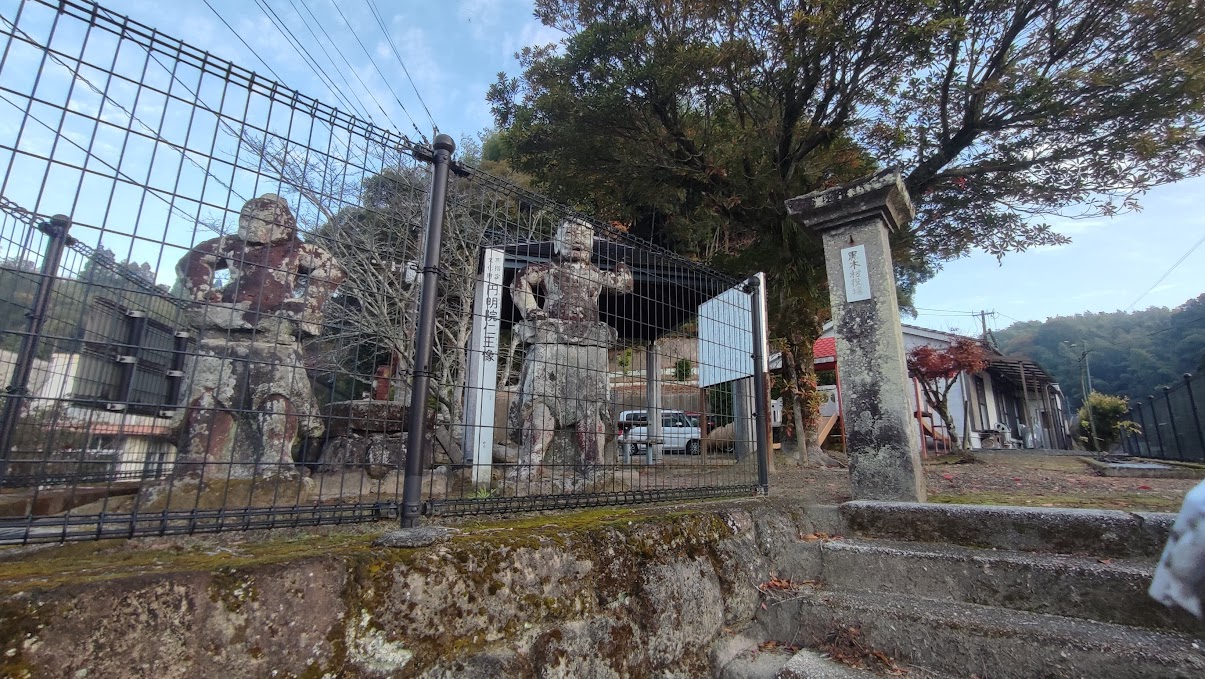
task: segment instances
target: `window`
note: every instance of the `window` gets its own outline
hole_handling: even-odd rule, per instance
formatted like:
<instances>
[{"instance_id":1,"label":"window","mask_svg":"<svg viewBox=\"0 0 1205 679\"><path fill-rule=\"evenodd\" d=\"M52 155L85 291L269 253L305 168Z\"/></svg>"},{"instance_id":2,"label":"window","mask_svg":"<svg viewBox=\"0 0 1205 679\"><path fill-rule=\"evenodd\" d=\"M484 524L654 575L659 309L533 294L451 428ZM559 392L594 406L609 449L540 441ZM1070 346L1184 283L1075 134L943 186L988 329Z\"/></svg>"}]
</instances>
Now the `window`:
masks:
<instances>
[{"instance_id":1,"label":"window","mask_svg":"<svg viewBox=\"0 0 1205 679\"><path fill-rule=\"evenodd\" d=\"M684 414L680 413L670 413L662 416L662 427L688 427L690 426Z\"/></svg>"},{"instance_id":2,"label":"window","mask_svg":"<svg viewBox=\"0 0 1205 679\"><path fill-rule=\"evenodd\" d=\"M985 382L983 378L979 376L973 377L976 395L976 399L978 404L979 426L980 430L988 430L990 427L986 393Z\"/></svg>"}]
</instances>

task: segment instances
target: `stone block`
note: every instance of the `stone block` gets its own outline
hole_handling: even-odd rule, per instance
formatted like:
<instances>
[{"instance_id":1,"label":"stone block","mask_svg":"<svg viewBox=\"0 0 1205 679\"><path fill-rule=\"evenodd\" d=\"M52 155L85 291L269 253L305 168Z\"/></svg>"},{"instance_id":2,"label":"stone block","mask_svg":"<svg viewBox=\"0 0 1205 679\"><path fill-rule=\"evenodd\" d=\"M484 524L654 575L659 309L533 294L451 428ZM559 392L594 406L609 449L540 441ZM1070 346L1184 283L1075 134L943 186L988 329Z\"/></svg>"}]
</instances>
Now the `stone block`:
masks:
<instances>
[{"instance_id":1,"label":"stone block","mask_svg":"<svg viewBox=\"0 0 1205 679\"><path fill-rule=\"evenodd\" d=\"M372 400L351 400L332 403L324 408L328 428L332 436L342 436L352 432L379 432L394 433L406 431L409 408L399 402Z\"/></svg>"}]
</instances>

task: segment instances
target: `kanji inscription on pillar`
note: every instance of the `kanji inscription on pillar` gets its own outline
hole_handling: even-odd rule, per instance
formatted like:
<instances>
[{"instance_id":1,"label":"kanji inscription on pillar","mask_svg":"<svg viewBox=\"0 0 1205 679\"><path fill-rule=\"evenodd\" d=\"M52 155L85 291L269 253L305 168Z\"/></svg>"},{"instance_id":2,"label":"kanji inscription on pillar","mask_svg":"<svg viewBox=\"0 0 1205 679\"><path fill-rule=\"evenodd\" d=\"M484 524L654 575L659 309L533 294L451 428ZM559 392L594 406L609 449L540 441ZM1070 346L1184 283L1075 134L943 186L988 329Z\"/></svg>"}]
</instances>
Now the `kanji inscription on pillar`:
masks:
<instances>
[{"instance_id":1,"label":"kanji inscription on pillar","mask_svg":"<svg viewBox=\"0 0 1205 679\"><path fill-rule=\"evenodd\" d=\"M872 297L867 270L865 245L857 245L852 247L843 248L840 253L844 278L846 297L846 302L852 302L868 300Z\"/></svg>"}]
</instances>

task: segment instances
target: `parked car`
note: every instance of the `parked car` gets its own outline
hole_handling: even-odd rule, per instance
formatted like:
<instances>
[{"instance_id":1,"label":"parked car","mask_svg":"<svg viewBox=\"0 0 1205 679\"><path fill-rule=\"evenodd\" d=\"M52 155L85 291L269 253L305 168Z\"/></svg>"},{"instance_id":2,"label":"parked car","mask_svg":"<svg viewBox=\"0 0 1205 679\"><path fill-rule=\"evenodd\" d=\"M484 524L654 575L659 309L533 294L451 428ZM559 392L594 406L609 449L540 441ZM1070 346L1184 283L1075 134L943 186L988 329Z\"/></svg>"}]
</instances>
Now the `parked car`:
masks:
<instances>
[{"instance_id":1,"label":"parked car","mask_svg":"<svg viewBox=\"0 0 1205 679\"><path fill-rule=\"evenodd\" d=\"M647 425L647 411L643 410L627 410L620 413L617 423L617 436L621 437L634 426Z\"/></svg>"},{"instance_id":2,"label":"parked car","mask_svg":"<svg viewBox=\"0 0 1205 679\"><path fill-rule=\"evenodd\" d=\"M661 434L664 451L682 451L696 456L701 450L701 432L699 427L693 424L684 411L670 410L661 412L662 423ZM642 455L648 444L648 427L646 423L632 426L619 439L620 445L626 446L629 453L634 456ZM642 413L646 411L636 411Z\"/></svg>"},{"instance_id":3,"label":"parked car","mask_svg":"<svg viewBox=\"0 0 1205 679\"><path fill-rule=\"evenodd\" d=\"M703 418L703 413L695 411L686 411L685 414L693 426L700 427L700 423ZM708 414L706 417L706 422L707 426L705 432L712 431L717 428L717 422L714 415Z\"/></svg>"}]
</instances>

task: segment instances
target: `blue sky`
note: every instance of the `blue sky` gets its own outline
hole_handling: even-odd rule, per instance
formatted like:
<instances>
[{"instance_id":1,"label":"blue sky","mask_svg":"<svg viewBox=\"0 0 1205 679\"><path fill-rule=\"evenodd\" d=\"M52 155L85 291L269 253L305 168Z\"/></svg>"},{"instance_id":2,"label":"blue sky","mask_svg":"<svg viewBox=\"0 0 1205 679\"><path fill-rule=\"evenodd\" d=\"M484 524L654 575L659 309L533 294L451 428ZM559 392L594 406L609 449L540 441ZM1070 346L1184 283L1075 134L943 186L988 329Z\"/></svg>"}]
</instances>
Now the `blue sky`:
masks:
<instances>
[{"instance_id":1,"label":"blue sky","mask_svg":"<svg viewBox=\"0 0 1205 679\"><path fill-rule=\"evenodd\" d=\"M266 0L329 77L349 85L333 88L376 123L411 136L431 135L431 117L452 137L473 136L492 124L484 94L500 70L515 74L519 67L512 54L524 46L556 42L560 34L534 21L530 0L374 0L393 42L386 40L367 0L344 0L336 6L329 0ZM1142 201L1143 211L1108 219L1054 221L1057 230L1074 238L1072 244L1011 255L998 265L994 257L976 254L947 264L938 277L921 287L915 300L922 314L910 323L941 329L977 330L979 322L968 314L982 309L997 312L988 322L997 329L1012 322L1080 312L1176 305L1205 291L1205 245L1195 250L1149 293L1142 295L1205 234L1205 177L1153 190ZM325 80L308 67L255 0L208 0L213 7L267 64L266 68L202 0L107 0L105 6L205 50L268 75L273 70L285 84L328 103L345 108ZM164 266L179 255L172 251L147 256L142 244L131 241L129 249ZM336 41L355 72L345 67L321 31ZM19 0L0 0L0 13L11 18ZM121 238L106 234L106 242L121 254ZM312 11L322 27L301 21L305 12ZM402 72L395 48L414 82ZM327 52L339 66L329 64Z\"/></svg>"}]
</instances>

